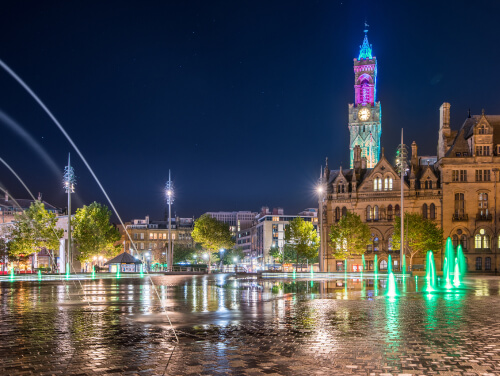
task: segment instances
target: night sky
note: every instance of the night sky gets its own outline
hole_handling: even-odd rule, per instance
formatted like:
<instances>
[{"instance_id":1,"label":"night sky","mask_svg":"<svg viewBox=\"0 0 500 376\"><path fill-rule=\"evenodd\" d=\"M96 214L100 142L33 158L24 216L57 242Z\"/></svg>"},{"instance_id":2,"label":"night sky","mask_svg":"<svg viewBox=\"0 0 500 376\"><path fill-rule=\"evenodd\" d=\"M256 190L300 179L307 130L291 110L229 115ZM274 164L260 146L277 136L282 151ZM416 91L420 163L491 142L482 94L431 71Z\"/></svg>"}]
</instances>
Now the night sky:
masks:
<instances>
[{"instance_id":1,"label":"night sky","mask_svg":"<svg viewBox=\"0 0 500 376\"><path fill-rule=\"evenodd\" d=\"M0 57L29 84L56 116L87 158L124 220L150 215L152 219L163 219L165 205L164 188L170 168L177 191L173 211L184 217L197 216L207 211L259 210L261 206L282 207L290 214L318 205L313 189L327 155L332 169L349 163L348 104L354 101L353 58L358 56L365 20L370 24L368 36L378 63L377 95L382 107L382 145L391 159L399 140L402 125L405 130L405 143L418 142L420 154L435 155L440 106L445 100L451 103L452 128L460 127L470 107L472 113L500 114L498 66L500 61L499 1L218 1L4 1L0 9ZM106 203L103 194L61 133L29 95L4 71L0 71L0 126L2 130L1 157L15 169L35 195L42 191L44 200L63 208L67 200L60 181L70 151L78 179L74 207L95 201ZM29 196L4 166L0 166L0 183L19 199ZM24 137L5 121L8 116L22 127Z\"/></svg>"}]
</instances>

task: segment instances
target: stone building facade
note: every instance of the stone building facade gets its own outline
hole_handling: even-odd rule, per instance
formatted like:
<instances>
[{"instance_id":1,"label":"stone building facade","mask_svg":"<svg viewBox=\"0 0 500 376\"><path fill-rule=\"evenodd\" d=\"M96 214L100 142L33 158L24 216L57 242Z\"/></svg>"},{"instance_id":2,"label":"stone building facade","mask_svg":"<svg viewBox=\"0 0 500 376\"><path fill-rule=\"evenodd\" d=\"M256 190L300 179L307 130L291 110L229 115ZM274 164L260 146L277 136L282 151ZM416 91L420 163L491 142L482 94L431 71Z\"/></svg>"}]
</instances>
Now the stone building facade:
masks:
<instances>
[{"instance_id":1,"label":"stone building facade","mask_svg":"<svg viewBox=\"0 0 500 376\"><path fill-rule=\"evenodd\" d=\"M440 123L438 147L438 164L443 184L442 199L444 204L442 224L445 238L451 237L455 246L461 244L467 257L468 271L487 272L493 272L500 267L497 255L500 248L500 232L498 228L498 209L497 198L500 192L498 186L500 166L500 115L486 115L483 110L481 115L468 116L458 131L451 130L450 123L450 103L444 103L440 109Z\"/></svg>"},{"instance_id":2,"label":"stone building facade","mask_svg":"<svg viewBox=\"0 0 500 376\"><path fill-rule=\"evenodd\" d=\"M126 230L130 235L137 251L136 253L125 231L122 226L118 226L120 232L122 236L122 241L125 251L142 260L150 265L157 263L165 263L165 257L168 238L168 220L160 221L150 220L148 215L143 219L135 219L125 224ZM176 247L194 247L194 243L191 234L194 227L194 218L184 218L176 217L172 218L171 229L171 235L174 246L174 253Z\"/></svg>"}]
</instances>

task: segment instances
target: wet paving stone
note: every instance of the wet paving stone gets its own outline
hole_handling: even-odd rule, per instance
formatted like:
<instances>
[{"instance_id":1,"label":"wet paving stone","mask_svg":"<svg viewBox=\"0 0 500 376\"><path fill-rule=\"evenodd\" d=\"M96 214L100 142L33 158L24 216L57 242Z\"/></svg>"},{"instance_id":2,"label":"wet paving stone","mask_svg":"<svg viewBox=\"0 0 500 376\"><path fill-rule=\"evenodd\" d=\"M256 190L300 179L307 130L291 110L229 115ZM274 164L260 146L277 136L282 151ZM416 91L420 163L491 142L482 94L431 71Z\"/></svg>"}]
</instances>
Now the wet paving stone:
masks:
<instances>
[{"instance_id":1,"label":"wet paving stone","mask_svg":"<svg viewBox=\"0 0 500 376\"><path fill-rule=\"evenodd\" d=\"M461 290L431 294L423 293L413 280L399 282L400 296L393 298L383 297L384 281L374 287L373 281L347 280L322 282L243 279L219 276L154 277L153 281L178 335L178 344L154 289L147 278L98 279L82 281L82 287L69 281L0 282L0 375L377 375L500 375L500 278L476 278L468 280Z\"/></svg>"}]
</instances>

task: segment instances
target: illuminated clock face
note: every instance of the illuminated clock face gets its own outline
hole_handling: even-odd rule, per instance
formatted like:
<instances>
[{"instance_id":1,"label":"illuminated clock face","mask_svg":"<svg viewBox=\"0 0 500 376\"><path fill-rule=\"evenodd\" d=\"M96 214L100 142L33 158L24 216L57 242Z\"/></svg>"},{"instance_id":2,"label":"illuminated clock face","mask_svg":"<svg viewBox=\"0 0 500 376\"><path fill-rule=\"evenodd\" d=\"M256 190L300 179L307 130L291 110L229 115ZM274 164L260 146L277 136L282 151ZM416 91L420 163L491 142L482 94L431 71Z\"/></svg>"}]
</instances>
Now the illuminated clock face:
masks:
<instances>
[{"instance_id":1,"label":"illuminated clock face","mask_svg":"<svg viewBox=\"0 0 500 376\"><path fill-rule=\"evenodd\" d=\"M365 121L369 119L370 115L370 110L366 108L363 108L358 111L358 117L361 121Z\"/></svg>"}]
</instances>

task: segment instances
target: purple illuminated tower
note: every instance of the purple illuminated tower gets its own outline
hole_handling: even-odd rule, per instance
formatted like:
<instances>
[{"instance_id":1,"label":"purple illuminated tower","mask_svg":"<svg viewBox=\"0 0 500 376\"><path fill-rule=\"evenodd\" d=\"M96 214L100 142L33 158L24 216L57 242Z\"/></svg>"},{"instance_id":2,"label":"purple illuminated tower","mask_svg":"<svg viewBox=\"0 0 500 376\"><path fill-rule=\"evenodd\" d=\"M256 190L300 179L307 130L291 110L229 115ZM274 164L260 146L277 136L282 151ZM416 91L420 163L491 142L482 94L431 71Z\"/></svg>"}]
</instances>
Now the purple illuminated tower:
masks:
<instances>
[{"instance_id":1,"label":"purple illuminated tower","mask_svg":"<svg viewBox=\"0 0 500 376\"><path fill-rule=\"evenodd\" d=\"M367 36L368 29L364 29L365 34L363 43L360 47L359 57L354 59L354 66L355 80L354 84L355 94L355 100L354 104L349 104L350 157L350 167L353 168L353 150L356 145L361 146L361 158L365 157L367 161L367 167L372 168L378 163L380 155L381 117L381 109L380 102L376 102L376 93L377 61L375 56L372 56L372 45L369 44Z\"/></svg>"}]
</instances>

